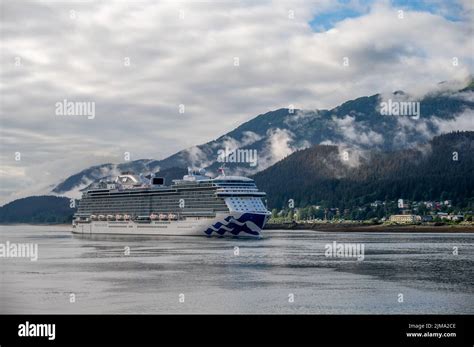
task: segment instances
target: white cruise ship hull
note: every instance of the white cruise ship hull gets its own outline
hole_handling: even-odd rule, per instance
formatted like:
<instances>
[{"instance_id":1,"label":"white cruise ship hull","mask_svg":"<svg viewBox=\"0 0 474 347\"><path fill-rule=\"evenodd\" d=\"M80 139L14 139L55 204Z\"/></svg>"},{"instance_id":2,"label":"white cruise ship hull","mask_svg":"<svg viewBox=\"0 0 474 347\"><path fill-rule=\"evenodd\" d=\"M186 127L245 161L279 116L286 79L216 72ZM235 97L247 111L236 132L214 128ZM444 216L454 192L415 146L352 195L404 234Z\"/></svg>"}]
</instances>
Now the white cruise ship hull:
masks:
<instances>
[{"instance_id":1,"label":"white cruise ship hull","mask_svg":"<svg viewBox=\"0 0 474 347\"><path fill-rule=\"evenodd\" d=\"M261 238L262 234L262 230L270 214L253 213L251 212L239 213L233 212L231 213L217 213L215 218L201 217L190 217L180 220L156 220L147 222L127 221L94 221L74 223L72 232L78 234L104 234L139 235L200 236L216 236L220 237L225 236Z\"/></svg>"}]
</instances>

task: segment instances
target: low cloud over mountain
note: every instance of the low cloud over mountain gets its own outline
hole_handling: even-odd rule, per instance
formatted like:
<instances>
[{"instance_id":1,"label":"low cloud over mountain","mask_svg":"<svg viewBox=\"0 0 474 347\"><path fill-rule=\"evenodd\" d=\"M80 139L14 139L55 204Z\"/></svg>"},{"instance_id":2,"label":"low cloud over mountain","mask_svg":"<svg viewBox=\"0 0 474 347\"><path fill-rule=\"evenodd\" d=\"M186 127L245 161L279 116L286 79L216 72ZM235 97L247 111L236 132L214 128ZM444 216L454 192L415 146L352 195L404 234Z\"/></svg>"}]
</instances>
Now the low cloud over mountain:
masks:
<instances>
[{"instance_id":1,"label":"low cloud over mountain","mask_svg":"<svg viewBox=\"0 0 474 347\"><path fill-rule=\"evenodd\" d=\"M142 160L116 165L108 164L87 169L69 178L54 188L54 193L72 195L95 179L116 174L120 170L131 170L139 172L153 172L178 167L185 168L189 166L197 168L206 168L211 175L217 173L217 168L223 164L218 155L219 151L225 149L232 151L240 150L255 151L257 159L256 164L248 161L236 162L229 160L225 163L228 172L246 175L250 175L267 168L296 151L318 144L337 145L341 156L345 150L355 153L345 165L357 166L359 157L364 157L364 152L370 150L390 151L413 147L421 143L425 143L437 135L457 130L474 130L473 114L474 110L474 103L467 98L459 98L459 91L445 92L436 91L418 100L405 95L403 99L407 102L419 102L420 116L404 115L380 115L380 104L384 100L381 95L360 98L346 102L332 110L299 110L281 109L260 115L213 141L181 151L163 160ZM461 93L474 93L467 89ZM399 92L393 96L396 102Z\"/></svg>"}]
</instances>

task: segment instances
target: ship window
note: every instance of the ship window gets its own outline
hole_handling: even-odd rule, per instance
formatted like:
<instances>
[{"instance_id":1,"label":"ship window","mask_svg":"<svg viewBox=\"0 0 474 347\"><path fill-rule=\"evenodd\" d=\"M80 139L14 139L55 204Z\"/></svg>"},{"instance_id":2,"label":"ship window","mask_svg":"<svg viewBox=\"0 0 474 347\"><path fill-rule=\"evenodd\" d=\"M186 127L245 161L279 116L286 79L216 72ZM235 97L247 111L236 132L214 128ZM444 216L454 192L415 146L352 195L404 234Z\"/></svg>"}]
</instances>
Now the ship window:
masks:
<instances>
[{"instance_id":1,"label":"ship window","mask_svg":"<svg viewBox=\"0 0 474 347\"><path fill-rule=\"evenodd\" d=\"M152 184L155 185L164 185L164 178L160 177L154 177L152 180Z\"/></svg>"}]
</instances>

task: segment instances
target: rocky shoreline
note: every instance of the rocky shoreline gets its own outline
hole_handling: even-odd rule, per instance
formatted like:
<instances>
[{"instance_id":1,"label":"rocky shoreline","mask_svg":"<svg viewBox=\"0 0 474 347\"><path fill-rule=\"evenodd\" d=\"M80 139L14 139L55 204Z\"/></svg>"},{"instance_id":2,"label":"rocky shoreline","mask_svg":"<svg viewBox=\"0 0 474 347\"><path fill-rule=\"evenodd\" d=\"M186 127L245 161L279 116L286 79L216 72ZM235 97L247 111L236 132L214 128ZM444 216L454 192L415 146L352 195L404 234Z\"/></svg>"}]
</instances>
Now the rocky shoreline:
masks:
<instances>
[{"instance_id":1,"label":"rocky shoreline","mask_svg":"<svg viewBox=\"0 0 474 347\"><path fill-rule=\"evenodd\" d=\"M442 225L393 225L379 224L375 225L347 223L298 223L294 222L290 223L267 224L264 229L269 230L309 230L331 232L424 232L431 233L435 232L444 233L470 233L474 232L474 224Z\"/></svg>"}]
</instances>

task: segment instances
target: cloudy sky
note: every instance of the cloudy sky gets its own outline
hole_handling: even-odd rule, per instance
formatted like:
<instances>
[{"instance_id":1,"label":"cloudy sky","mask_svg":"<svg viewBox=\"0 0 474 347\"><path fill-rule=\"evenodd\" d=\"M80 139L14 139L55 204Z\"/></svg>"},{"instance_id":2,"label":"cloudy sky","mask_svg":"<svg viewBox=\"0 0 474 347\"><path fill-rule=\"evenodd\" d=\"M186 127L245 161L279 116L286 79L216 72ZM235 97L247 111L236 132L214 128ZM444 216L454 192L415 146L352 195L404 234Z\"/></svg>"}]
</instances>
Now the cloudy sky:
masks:
<instances>
[{"instance_id":1,"label":"cloudy sky","mask_svg":"<svg viewBox=\"0 0 474 347\"><path fill-rule=\"evenodd\" d=\"M124 160L124 152L129 152L132 160L143 158L161 159L179 150L214 139L259 114L290 105L303 109L330 108L355 97L402 90L421 95L441 81L463 81L474 71L474 13L472 0L448 1L369 0L273 1L55 1L1 1L0 112L1 150L0 204L20 196L47 191L49 186L91 165ZM64 100L95 103L95 117L91 119L84 115L57 115L56 104Z\"/></svg>"}]
</instances>

